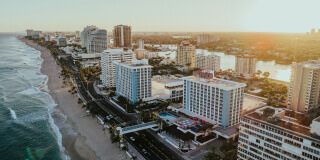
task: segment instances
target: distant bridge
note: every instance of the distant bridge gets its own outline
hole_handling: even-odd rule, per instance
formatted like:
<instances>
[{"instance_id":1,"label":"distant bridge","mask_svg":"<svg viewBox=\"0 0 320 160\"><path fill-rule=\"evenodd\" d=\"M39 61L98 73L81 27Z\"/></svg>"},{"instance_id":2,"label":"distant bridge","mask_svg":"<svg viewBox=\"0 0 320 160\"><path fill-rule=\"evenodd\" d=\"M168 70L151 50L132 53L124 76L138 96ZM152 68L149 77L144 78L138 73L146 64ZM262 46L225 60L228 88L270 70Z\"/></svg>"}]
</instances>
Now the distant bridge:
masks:
<instances>
[{"instance_id":1,"label":"distant bridge","mask_svg":"<svg viewBox=\"0 0 320 160\"><path fill-rule=\"evenodd\" d=\"M138 131L154 127L158 126L156 121L152 121L154 122L150 122L136 125L123 128L119 127L117 127L117 132L118 130L120 135L121 135L129 133Z\"/></svg>"}]
</instances>

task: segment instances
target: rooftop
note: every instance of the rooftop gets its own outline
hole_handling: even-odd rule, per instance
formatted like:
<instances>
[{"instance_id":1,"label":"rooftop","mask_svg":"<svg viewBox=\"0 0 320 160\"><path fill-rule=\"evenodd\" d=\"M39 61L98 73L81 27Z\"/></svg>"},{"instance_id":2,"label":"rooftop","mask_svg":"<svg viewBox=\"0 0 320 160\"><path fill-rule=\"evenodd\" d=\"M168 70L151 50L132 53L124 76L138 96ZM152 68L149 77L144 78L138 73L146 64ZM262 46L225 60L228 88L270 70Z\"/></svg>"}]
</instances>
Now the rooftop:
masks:
<instances>
[{"instance_id":1,"label":"rooftop","mask_svg":"<svg viewBox=\"0 0 320 160\"><path fill-rule=\"evenodd\" d=\"M152 67L152 66L148 64L148 59L144 59L140 60L134 60L131 62L126 62L114 61L114 63L116 63L131 67Z\"/></svg>"},{"instance_id":2,"label":"rooftop","mask_svg":"<svg viewBox=\"0 0 320 160\"><path fill-rule=\"evenodd\" d=\"M183 78L183 79L195 81L205 83L210 85L214 85L215 86L229 89L241 87L245 87L247 85L244 83L240 83L232 81L225 80L217 78L208 79L202 78L195 76L190 76Z\"/></svg>"},{"instance_id":3,"label":"rooftop","mask_svg":"<svg viewBox=\"0 0 320 160\"><path fill-rule=\"evenodd\" d=\"M179 79L170 78L166 78L160 79L154 78L151 80L159 83L166 84L167 86L170 85L168 86L175 85L183 85L183 80Z\"/></svg>"},{"instance_id":4,"label":"rooftop","mask_svg":"<svg viewBox=\"0 0 320 160\"><path fill-rule=\"evenodd\" d=\"M289 130L293 134L301 134L308 137L309 138L311 138L320 142L320 139L316 139L312 138L313 136L310 131L311 131L311 127L299 124L298 124L295 118L289 117L285 115L286 109L280 108L276 108L268 106L265 107L261 108L260 108L253 111L245 115L244 117L248 118L252 118L255 120L261 121L267 123L269 124L267 125L274 125L281 128ZM316 119L320 120L320 117ZM264 113L264 112L268 112L269 113Z\"/></svg>"}]
</instances>

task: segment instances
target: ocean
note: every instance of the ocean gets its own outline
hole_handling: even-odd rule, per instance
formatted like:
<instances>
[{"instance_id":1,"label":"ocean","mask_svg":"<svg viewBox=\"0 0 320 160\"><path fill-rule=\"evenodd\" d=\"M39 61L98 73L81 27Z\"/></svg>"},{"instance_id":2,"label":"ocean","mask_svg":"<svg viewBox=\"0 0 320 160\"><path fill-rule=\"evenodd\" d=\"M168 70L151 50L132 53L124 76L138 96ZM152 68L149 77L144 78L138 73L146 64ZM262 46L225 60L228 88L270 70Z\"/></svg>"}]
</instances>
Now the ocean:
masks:
<instances>
[{"instance_id":1,"label":"ocean","mask_svg":"<svg viewBox=\"0 0 320 160\"><path fill-rule=\"evenodd\" d=\"M69 158L63 153L65 152L61 142L62 138L58 128L55 124L51 115L55 110L56 105L51 96L47 93L48 91L46 84L47 80L47 76L40 73L40 69L42 61L40 57L40 52L28 46L16 38L16 34L0 33L0 142L0 160L38 160L43 159L48 160L52 159L57 160Z\"/></svg>"}]
</instances>

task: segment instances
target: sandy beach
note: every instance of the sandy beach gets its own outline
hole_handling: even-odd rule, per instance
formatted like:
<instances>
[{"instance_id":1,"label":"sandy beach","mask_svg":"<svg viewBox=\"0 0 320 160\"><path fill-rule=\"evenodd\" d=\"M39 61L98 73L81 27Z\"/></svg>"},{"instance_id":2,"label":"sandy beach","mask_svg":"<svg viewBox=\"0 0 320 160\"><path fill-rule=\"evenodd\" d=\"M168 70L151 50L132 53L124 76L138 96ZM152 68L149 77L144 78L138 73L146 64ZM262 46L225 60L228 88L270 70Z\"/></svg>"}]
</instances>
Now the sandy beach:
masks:
<instances>
[{"instance_id":1,"label":"sandy beach","mask_svg":"<svg viewBox=\"0 0 320 160\"><path fill-rule=\"evenodd\" d=\"M69 157L73 160L78 160L87 159L94 160L98 159L105 160L117 160L122 158L120 157L126 157L125 151L120 151L118 144L112 144L108 130L103 130L103 127L97 119L97 118L90 116L85 116L86 111L77 103L79 98L77 94L72 95L72 94L68 92L69 88L65 87L63 83L63 79L60 75L61 68L55 61L49 50L37 44L30 40L27 40L23 38L18 38L31 47L41 52L41 57L43 61L41 68L41 73L48 76L48 84L49 93L58 105L51 114L62 135L62 143Z\"/></svg>"}]
</instances>

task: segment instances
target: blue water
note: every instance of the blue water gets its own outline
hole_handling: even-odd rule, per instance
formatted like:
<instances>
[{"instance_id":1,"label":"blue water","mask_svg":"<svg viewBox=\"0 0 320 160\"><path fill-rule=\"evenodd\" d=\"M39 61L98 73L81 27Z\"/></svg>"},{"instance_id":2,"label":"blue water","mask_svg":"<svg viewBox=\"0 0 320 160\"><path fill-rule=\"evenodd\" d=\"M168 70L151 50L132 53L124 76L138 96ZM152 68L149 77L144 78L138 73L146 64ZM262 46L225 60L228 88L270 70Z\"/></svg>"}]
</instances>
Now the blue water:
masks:
<instances>
[{"instance_id":1,"label":"blue water","mask_svg":"<svg viewBox=\"0 0 320 160\"><path fill-rule=\"evenodd\" d=\"M164 118L170 121L176 119L175 117L169 114L164 112L165 113L160 113L159 115Z\"/></svg>"},{"instance_id":2,"label":"blue water","mask_svg":"<svg viewBox=\"0 0 320 160\"><path fill-rule=\"evenodd\" d=\"M48 160L53 159L65 159L63 152L63 148L61 145L61 135L58 129L50 115L50 113L56 105L49 94L46 91L46 76L40 73L40 67L42 62L39 52L29 47L15 37L15 34L6 34L2 33L0 36L0 160L23 160L27 159L31 160L36 159L44 159Z\"/></svg>"}]
</instances>

